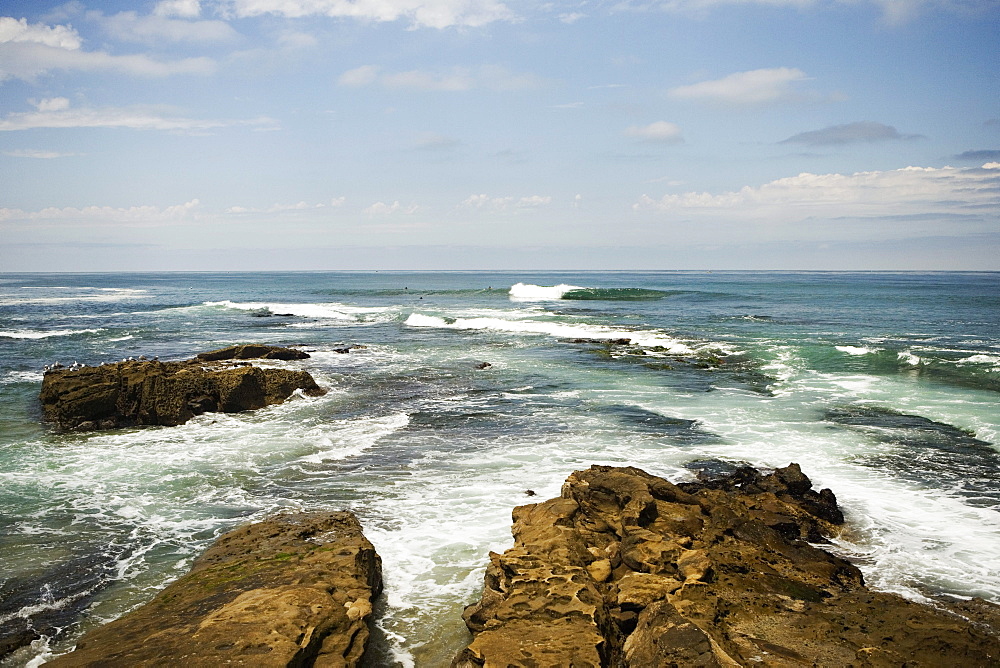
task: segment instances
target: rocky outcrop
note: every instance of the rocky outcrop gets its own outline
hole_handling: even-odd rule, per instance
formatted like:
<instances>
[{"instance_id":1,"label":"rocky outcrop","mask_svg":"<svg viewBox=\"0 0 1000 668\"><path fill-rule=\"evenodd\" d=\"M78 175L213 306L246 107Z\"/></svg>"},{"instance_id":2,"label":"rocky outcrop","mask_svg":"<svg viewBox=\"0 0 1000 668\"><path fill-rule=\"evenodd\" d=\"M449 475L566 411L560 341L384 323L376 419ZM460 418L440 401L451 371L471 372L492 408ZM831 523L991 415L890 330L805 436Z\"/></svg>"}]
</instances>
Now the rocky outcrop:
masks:
<instances>
[{"instance_id":1,"label":"rocky outcrop","mask_svg":"<svg viewBox=\"0 0 1000 668\"><path fill-rule=\"evenodd\" d=\"M676 485L638 469L597 466L570 475L559 498L514 509L514 546L502 555L491 552L481 601L467 608L464 617L475 638L454 660L453 667L501 666L650 667L685 666L996 666L1000 660L1000 642L995 625L971 623L966 614L984 602L953 612L921 605L891 594L868 591L857 567L813 545L836 532L843 518L830 490L816 491L795 463L765 476L747 467L718 480Z\"/></svg>"},{"instance_id":2,"label":"rocky outcrop","mask_svg":"<svg viewBox=\"0 0 1000 668\"><path fill-rule=\"evenodd\" d=\"M226 665L260 667L310 666L351 667L359 664L368 640L373 599L382 591L381 562L354 515L348 512L317 512L280 515L227 533L196 561L190 573L168 586L147 605L84 636L74 651L47 663L56 668L96 667L107 668L172 665L211 668Z\"/></svg>"},{"instance_id":3,"label":"rocky outcrop","mask_svg":"<svg viewBox=\"0 0 1000 668\"><path fill-rule=\"evenodd\" d=\"M300 370L255 367L244 361L228 365L223 361L256 358L285 360L308 357L307 353L287 348L245 345L206 353L187 361L130 360L93 367L83 366L50 369L44 375L40 397L45 417L62 430L89 430L142 425L178 425L204 412L240 412L282 402L298 389L311 397L325 394L308 372Z\"/></svg>"}]
</instances>

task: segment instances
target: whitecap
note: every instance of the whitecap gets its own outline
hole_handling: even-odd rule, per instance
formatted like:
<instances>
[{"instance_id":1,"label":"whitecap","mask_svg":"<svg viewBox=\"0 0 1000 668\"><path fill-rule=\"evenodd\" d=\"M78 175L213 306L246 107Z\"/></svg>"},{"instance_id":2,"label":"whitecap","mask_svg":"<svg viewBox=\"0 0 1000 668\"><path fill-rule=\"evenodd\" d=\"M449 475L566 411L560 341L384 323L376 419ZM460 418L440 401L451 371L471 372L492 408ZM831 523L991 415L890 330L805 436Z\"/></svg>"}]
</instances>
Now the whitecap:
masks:
<instances>
[{"instance_id":1,"label":"whitecap","mask_svg":"<svg viewBox=\"0 0 1000 668\"><path fill-rule=\"evenodd\" d=\"M324 461L339 460L358 455L372 447L381 439L408 426L410 421L408 414L398 413L382 417L358 419L341 422L332 427L324 425L313 430L305 436L317 438L321 450L301 458L301 461L318 464Z\"/></svg>"},{"instance_id":2,"label":"whitecap","mask_svg":"<svg viewBox=\"0 0 1000 668\"><path fill-rule=\"evenodd\" d=\"M509 293L509 298L513 301L551 301L560 300L568 291L585 289L581 287L565 284L561 284L554 286L542 286L531 284L527 284L519 282L511 287Z\"/></svg>"},{"instance_id":3,"label":"whitecap","mask_svg":"<svg viewBox=\"0 0 1000 668\"><path fill-rule=\"evenodd\" d=\"M875 353L877 351L873 349L861 346L849 346L846 345L842 346L835 346L836 350L852 356L858 356Z\"/></svg>"},{"instance_id":4,"label":"whitecap","mask_svg":"<svg viewBox=\"0 0 1000 668\"><path fill-rule=\"evenodd\" d=\"M551 321L533 320L508 320L496 318L467 318L447 319L443 317L412 313L403 324L413 327L428 327L461 330L482 330L524 334L548 335L554 337L572 339L578 338L604 340L629 339L630 343L644 347L663 348L673 354L691 354L695 352L690 346L661 332L645 330L634 331L603 326L580 324L565 324Z\"/></svg>"},{"instance_id":5,"label":"whitecap","mask_svg":"<svg viewBox=\"0 0 1000 668\"><path fill-rule=\"evenodd\" d=\"M235 302L228 300L213 302L205 302L204 306L222 307L246 311L255 311L275 315L289 315L302 317L353 322L364 321L366 316L373 314L382 314L392 309L388 307L360 307L334 303L280 303L258 302Z\"/></svg>"},{"instance_id":6,"label":"whitecap","mask_svg":"<svg viewBox=\"0 0 1000 668\"><path fill-rule=\"evenodd\" d=\"M908 350L899 352L897 356L900 361L905 364L911 366L918 366L922 364L923 360L918 356Z\"/></svg>"},{"instance_id":7,"label":"whitecap","mask_svg":"<svg viewBox=\"0 0 1000 668\"><path fill-rule=\"evenodd\" d=\"M24 329L20 330L12 330L0 331L0 337L16 339L24 339L28 340L39 339L62 336L68 336L91 333L97 333L103 330L97 329L65 330L33 330Z\"/></svg>"}]
</instances>

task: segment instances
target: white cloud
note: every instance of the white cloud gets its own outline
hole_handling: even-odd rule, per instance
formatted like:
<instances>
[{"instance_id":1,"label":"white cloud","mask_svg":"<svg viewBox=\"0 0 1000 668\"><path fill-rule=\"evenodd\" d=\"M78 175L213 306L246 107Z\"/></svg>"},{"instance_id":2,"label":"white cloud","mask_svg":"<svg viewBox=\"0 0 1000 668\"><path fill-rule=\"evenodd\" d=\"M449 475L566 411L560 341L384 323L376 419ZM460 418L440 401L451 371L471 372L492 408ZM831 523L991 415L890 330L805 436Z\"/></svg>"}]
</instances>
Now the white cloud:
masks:
<instances>
[{"instance_id":1,"label":"white cloud","mask_svg":"<svg viewBox=\"0 0 1000 668\"><path fill-rule=\"evenodd\" d=\"M117 40L148 43L158 43L163 41L178 42L216 42L231 41L238 37L237 32L227 23L217 20L187 20L174 18L165 14L139 15L134 11L126 11L107 16L97 11L87 13L88 18L99 23L105 32Z\"/></svg>"},{"instance_id":2,"label":"white cloud","mask_svg":"<svg viewBox=\"0 0 1000 668\"><path fill-rule=\"evenodd\" d=\"M552 202L551 196L534 195L518 198L512 196L498 197L492 197L486 194L474 194L465 199L460 206L464 208L494 212L507 211L513 209L531 209L546 206Z\"/></svg>"},{"instance_id":3,"label":"white cloud","mask_svg":"<svg viewBox=\"0 0 1000 668\"><path fill-rule=\"evenodd\" d=\"M401 205L399 201L395 201L391 204L386 204L383 202L379 201L364 209L363 213L369 217L390 215L398 213L409 215L414 213L420 208L416 205L405 206Z\"/></svg>"},{"instance_id":4,"label":"white cloud","mask_svg":"<svg viewBox=\"0 0 1000 668\"><path fill-rule=\"evenodd\" d=\"M247 17L274 14L292 18L311 16L323 16L385 22L406 19L414 27L446 28L456 26L475 27L502 20L510 21L516 18L509 8L495 0L220 0L220 4L226 12L238 17Z\"/></svg>"},{"instance_id":5,"label":"white cloud","mask_svg":"<svg viewBox=\"0 0 1000 668\"><path fill-rule=\"evenodd\" d=\"M53 69L92 71L114 71L133 75L157 77L178 74L209 74L215 70L215 63L211 59L202 57L168 61L156 61L144 55L114 55L101 51L87 51L82 49L82 41L76 31L68 25L47 26L42 24L28 24L26 20L0 16L0 81L10 78L32 79Z\"/></svg>"},{"instance_id":6,"label":"white cloud","mask_svg":"<svg viewBox=\"0 0 1000 668\"><path fill-rule=\"evenodd\" d=\"M530 73L518 74L498 66L483 66L476 69L456 67L441 71L414 70L399 72L385 72L377 65L365 65L345 72L337 79L340 85L352 87L361 87L376 84L388 89L406 89L424 91L456 92L480 89L504 92L524 90L541 87L545 84L542 79Z\"/></svg>"},{"instance_id":7,"label":"white cloud","mask_svg":"<svg viewBox=\"0 0 1000 668\"><path fill-rule=\"evenodd\" d=\"M375 82L379 75L380 67L372 65L365 65L344 72L338 79L338 83L343 86L354 87L361 87L369 85Z\"/></svg>"},{"instance_id":8,"label":"white cloud","mask_svg":"<svg viewBox=\"0 0 1000 668\"><path fill-rule=\"evenodd\" d=\"M127 224L143 226L195 218L199 207L199 199L193 199L182 204L164 207L150 206L135 206L126 208L105 206L69 207L60 208L50 207L37 211L25 211L20 209L0 208L0 222L10 222L90 224L98 223Z\"/></svg>"},{"instance_id":9,"label":"white cloud","mask_svg":"<svg viewBox=\"0 0 1000 668\"><path fill-rule=\"evenodd\" d=\"M277 122L268 118L238 120L194 119L166 114L162 109L141 107L71 108L66 98L53 98L36 102L37 112L14 112L0 119L0 131L15 131L39 128L125 128L145 130L159 130L181 132L200 132L228 126L250 126L267 129L275 127Z\"/></svg>"},{"instance_id":10,"label":"white cloud","mask_svg":"<svg viewBox=\"0 0 1000 668\"><path fill-rule=\"evenodd\" d=\"M662 143L679 143L684 141L680 129L676 124L664 121L657 121L645 126L631 126L625 130L625 135L631 137L647 142Z\"/></svg>"},{"instance_id":11,"label":"white cloud","mask_svg":"<svg viewBox=\"0 0 1000 668\"><path fill-rule=\"evenodd\" d=\"M45 159L52 159L64 157L70 157L80 155L76 153L69 153L32 149L15 149L17 150L4 151L4 155L11 157L22 158Z\"/></svg>"},{"instance_id":12,"label":"white cloud","mask_svg":"<svg viewBox=\"0 0 1000 668\"><path fill-rule=\"evenodd\" d=\"M10 17L0 17L0 43L35 43L55 48L75 50L81 47L82 41L75 29L66 25L48 26L41 24L29 24L25 18L17 19Z\"/></svg>"},{"instance_id":13,"label":"white cloud","mask_svg":"<svg viewBox=\"0 0 1000 668\"><path fill-rule=\"evenodd\" d=\"M780 67L779 68L761 69L734 73L719 79L674 88L667 92L672 98L738 105L751 105L800 100L804 97L793 85L809 79L804 72L796 68Z\"/></svg>"},{"instance_id":14,"label":"white cloud","mask_svg":"<svg viewBox=\"0 0 1000 668\"><path fill-rule=\"evenodd\" d=\"M277 203L270 206L261 208L256 207L231 206L224 211L230 214L269 214L291 212L310 211L327 207L327 204L321 203L313 204L303 201L292 204L285 204Z\"/></svg>"},{"instance_id":15,"label":"white cloud","mask_svg":"<svg viewBox=\"0 0 1000 668\"><path fill-rule=\"evenodd\" d=\"M682 212L689 215L723 215L729 219L748 219L777 223L797 221L810 217L869 217L923 214L960 215L985 210L1000 214L1000 169L987 164L980 168L969 169L949 167L937 168L909 167L897 170L862 172L851 174L817 174L805 173L769 182L758 187L746 186L739 190L717 194L698 192L666 195L657 200L645 195L632 207L636 210L651 210L665 212Z\"/></svg>"},{"instance_id":16,"label":"white cloud","mask_svg":"<svg viewBox=\"0 0 1000 668\"><path fill-rule=\"evenodd\" d=\"M201 12L200 0L162 0L155 5L153 12L154 15L168 17L174 16L184 18L197 18Z\"/></svg>"}]
</instances>

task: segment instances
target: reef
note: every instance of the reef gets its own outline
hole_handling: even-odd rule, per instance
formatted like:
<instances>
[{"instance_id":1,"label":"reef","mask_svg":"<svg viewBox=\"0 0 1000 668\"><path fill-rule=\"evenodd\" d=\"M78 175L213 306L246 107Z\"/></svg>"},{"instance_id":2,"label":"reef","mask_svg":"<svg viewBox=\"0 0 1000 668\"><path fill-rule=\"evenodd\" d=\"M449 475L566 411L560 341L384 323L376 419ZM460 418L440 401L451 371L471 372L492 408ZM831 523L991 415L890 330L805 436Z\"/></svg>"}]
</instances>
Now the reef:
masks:
<instances>
[{"instance_id":1,"label":"reef","mask_svg":"<svg viewBox=\"0 0 1000 668\"><path fill-rule=\"evenodd\" d=\"M373 601L382 591L381 561L354 515L346 511L282 514L234 530L220 537L194 564L189 573L168 586L146 605L83 636L73 651L46 663L54 668L89 667L107 668L164 665L212 668L225 665L271 668L298 666L333 666L348 668L359 665L368 643Z\"/></svg>"},{"instance_id":2,"label":"reef","mask_svg":"<svg viewBox=\"0 0 1000 668\"><path fill-rule=\"evenodd\" d=\"M488 666L660 667L677 666L997 666L1000 658L996 607L978 599L949 608L920 604L889 593L869 591L858 568L820 546L840 530L844 519L831 490L816 491L796 463L765 475L747 466L723 477L676 485L638 469L597 466L570 474L558 498L513 509L514 546L502 554L490 553L481 600L467 608L463 616L475 638L453 661L453 668Z\"/></svg>"},{"instance_id":3,"label":"reef","mask_svg":"<svg viewBox=\"0 0 1000 668\"><path fill-rule=\"evenodd\" d=\"M45 371L40 396L44 417L62 431L79 431L149 425L177 426L197 415L208 412L238 412L255 409L282 402L299 389L308 396L319 396L325 393L308 372L301 370L252 366L246 359L291 360L308 358L308 354L296 349L259 345L241 345L201 354L190 360L164 362L142 358L95 366L75 364L71 367L56 366Z\"/></svg>"}]
</instances>

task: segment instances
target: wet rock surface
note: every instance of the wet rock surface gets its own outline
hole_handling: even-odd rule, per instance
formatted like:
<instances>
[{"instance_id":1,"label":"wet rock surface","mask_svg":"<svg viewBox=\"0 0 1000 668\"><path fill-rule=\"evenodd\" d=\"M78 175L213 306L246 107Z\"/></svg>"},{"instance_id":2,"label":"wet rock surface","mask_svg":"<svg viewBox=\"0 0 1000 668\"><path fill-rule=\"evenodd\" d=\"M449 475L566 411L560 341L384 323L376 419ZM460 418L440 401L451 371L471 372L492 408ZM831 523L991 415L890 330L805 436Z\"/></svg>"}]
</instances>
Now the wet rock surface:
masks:
<instances>
[{"instance_id":1,"label":"wet rock surface","mask_svg":"<svg viewBox=\"0 0 1000 668\"><path fill-rule=\"evenodd\" d=\"M357 666L368 643L372 603L382 590L381 561L354 515L348 512L315 512L279 515L226 533L196 561L190 573L168 586L147 605L82 637L75 651L46 663L55 667L121 667L173 665L212 668L224 665L268 667L301 666Z\"/></svg>"},{"instance_id":2,"label":"wet rock surface","mask_svg":"<svg viewBox=\"0 0 1000 668\"><path fill-rule=\"evenodd\" d=\"M141 359L101 365L50 369L44 374L40 398L45 418L64 431L81 431L143 425L178 425L204 412L237 412L260 408L283 401L300 388L309 397L325 394L308 372L300 370L256 367L247 362L225 362L229 360L263 359L274 360L304 359L308 354L294 349L257 345L243 345L201 354L191 360L171 362Z\"/></svg>"},{"instance_id":3,"label":"wet rock surface","mask_svg":"<svg viewBox=\"0 0 1000 668\"><path fill-rule=\"evenodd\" d=\"M1000 664L999 607L978 600L937 608L867 589L858 568L814 545L837 533L843 517L831 490L816 491L796 463L766 475L748 467L678 486L638 469L597 466L570 475L559 498L513 509L514 546L503 554L491 553L481 600L465 610L464 618L475 639L453 660L453 667L500 666L596 666L641 668L675 666L994 666Z\"/></svg>"}]
</instances>

